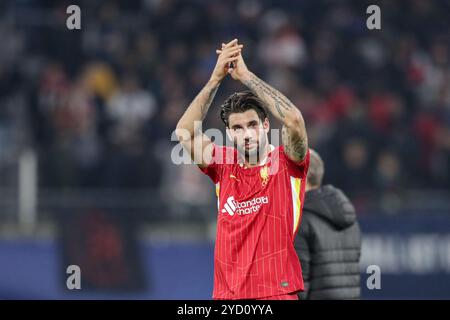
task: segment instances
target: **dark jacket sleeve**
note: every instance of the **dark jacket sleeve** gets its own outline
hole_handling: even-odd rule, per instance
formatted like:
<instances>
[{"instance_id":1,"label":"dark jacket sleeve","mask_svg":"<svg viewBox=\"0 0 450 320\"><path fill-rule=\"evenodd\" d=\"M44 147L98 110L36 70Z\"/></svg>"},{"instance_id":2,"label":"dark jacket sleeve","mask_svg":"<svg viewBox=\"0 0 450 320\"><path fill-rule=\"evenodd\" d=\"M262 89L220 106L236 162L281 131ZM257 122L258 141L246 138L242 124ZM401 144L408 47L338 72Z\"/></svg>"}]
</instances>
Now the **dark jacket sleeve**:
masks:
<instances>
[{"instance_id":1,"label":"dark jacket sleeve","mask_svg":"<svg viewBox=\"0 0 450 320\"><path fill-rule=\"evenodd\" d=\"M295 239L294 243L295 249L299 258L301 265L302 269L302 273L304 284L304 291L298 293L299 299L303 300L308 299L309 285L310 274L311 256L311 249L308 243L311 236L309 222L307 217L303 217L302 221Z\"/></svg>"}]
</instances>

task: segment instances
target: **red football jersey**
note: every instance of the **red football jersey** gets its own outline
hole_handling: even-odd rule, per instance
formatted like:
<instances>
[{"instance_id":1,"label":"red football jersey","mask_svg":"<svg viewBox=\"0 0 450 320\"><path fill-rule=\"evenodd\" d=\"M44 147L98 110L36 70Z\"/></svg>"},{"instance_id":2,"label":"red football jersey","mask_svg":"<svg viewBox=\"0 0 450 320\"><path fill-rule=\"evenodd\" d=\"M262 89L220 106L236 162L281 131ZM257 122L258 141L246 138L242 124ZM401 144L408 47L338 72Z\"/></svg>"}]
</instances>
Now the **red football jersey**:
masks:
<instances>
[{"instance_id":1,"label":"red football jersey","mask_svg":"<svg viewBox=\"0 0 450 320\"><path fill-rule=\"evenodd\" d=\"M309 150L303 162L295 163L285 155L283 147L272 148L264 164L247 169L240 160L236 149L227 147L214 146L212 164L201 170L210 177L216 185L216 193L218 197L218 215L214 265L214 282L213 299L250 299L281 295L303 290L303 283L301 266L293 245L294 237L300 223L304 197L307 171L309 166Z\"/></svg>"}]
</instances>

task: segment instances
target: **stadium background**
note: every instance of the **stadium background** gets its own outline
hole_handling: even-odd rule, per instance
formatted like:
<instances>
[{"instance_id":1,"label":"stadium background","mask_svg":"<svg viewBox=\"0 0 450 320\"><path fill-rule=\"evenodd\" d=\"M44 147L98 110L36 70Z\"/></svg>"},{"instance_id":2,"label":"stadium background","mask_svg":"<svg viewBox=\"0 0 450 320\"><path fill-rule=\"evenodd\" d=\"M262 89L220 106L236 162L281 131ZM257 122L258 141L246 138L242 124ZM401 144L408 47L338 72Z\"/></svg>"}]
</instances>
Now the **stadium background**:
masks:
<instances>
[{"instance_id":1,"label":"stadium background","mask_svg":"<svg viewBox=\"0 0 450 320\"><path fill-rule=\"evenodd\" d=\"M325 183L333 183L352 196L364 234L361 266L363 299L450 298L450 76L449 1L255 1L210 1L152 0L130 1L63 1L9 0L0 2L0 298L63 299L81 298L106 299L210 299L212 285L215 208L213 184L191 166L175 166L169 158L176 143L169 138L182 112L207 80L216 60L214 50L221 42L237 37L245 46L244 56L251 70L282 91L300 107L306 120L310 144L322 154L326 165ZM225 96L243 87L227 79L221 86L207 120L207 128L222 128L217 107ZM82 272L82 290L66 290L66 267L78 263ZM366 29L366 6L376 3L381 7L382 30ZM71 3L81 6L81 31L68 31L66 9ZM381 290L366 289L366 267L374 263L381 268Z\"/></svg>"}]
</instances>

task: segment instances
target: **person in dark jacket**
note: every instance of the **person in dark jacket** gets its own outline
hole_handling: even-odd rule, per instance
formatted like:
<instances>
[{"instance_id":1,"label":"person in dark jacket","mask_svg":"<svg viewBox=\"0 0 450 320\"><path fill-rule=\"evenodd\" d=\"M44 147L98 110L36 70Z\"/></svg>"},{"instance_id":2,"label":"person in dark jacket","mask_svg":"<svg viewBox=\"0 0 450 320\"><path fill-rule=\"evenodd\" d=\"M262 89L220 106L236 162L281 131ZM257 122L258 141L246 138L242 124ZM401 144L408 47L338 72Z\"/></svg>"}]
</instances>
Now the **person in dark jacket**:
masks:
<instances>
[{"instance_id":1,"label":"person in dark jacket","mask_svg":"<svg viewBox=\"0 0 450 320\"><path fill-rule=\"evenodd\" d=\"M321 186L324 173L324 163L316 151L310 149L310 165L308 173L302 220L295 241L295 246L302 268L305 290L299 293L299 299L360 299L360 281L359 264L361 249L361 235L354 208L350 201L341 190L331 185Z\"/></svg>"}]
</instances>

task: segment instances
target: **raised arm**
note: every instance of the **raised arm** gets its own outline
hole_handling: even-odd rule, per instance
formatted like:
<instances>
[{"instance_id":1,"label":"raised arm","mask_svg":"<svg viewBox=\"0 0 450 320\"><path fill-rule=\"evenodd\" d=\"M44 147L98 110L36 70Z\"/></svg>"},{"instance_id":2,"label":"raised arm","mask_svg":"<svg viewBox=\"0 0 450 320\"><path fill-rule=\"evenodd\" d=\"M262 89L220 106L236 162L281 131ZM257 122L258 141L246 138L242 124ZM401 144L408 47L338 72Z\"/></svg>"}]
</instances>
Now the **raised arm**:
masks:
<instances>
[{"instance_id":1,"label":"raised arm","mask_svg":"<svg viewBox=\"0 0 450 320\"><path fill-rule=\"evenodd\" d=\"M289 101L284 95L250 72L247 72L240 81L256 94L265 104L270 112L283 124L282 131L282 142L286 155L292 160L296 162L303 160L307 152L308 148L307 136L305 124L300 110Z\"/></svg>"},{"instance_id":2,"label":"raised arm","mask_svg":"<svg viewBox=\"0 0 450 320\"><path fill-rule=\"evenodd\" d=\"M242 46L237 44L237 38L224 46L223 52L219 56L217 62L210 79L205 86L194 99L178 122L176 129L176 134L183 147L190 152L191 157L198 166L202 168L206 167L211 162L213 145L209 137L204 134L201 129L201 124L205 117L214 98L220 84L229 71L229 64L236 61Z\"/></svg>"},{"instance_id":3,"label":"raised arm","mask_svg":"<svg viewBox=\"0 0 450 320\"><path fill-rule=\"evenodd\" d=\"M232 78L240 81L264 102L270 112L283 124L282 133L282 141L286 155L292 160L296 162L303 160L305 158L308 148L308 143L306 129L303 117L299 109L293 105L291 101L278 91L249 71L245 64L241 53L239 55L236 66L231 73Z\"/></svg>"}]
</instances>

